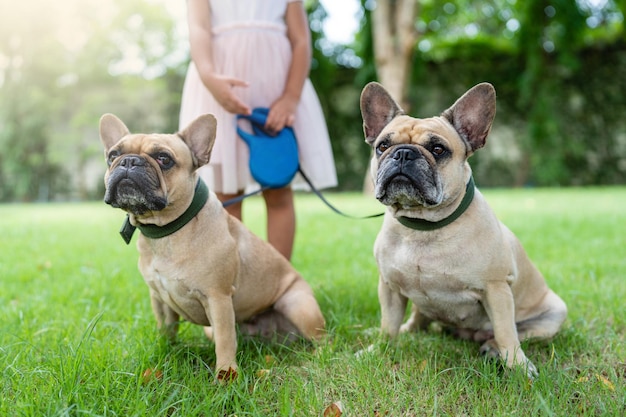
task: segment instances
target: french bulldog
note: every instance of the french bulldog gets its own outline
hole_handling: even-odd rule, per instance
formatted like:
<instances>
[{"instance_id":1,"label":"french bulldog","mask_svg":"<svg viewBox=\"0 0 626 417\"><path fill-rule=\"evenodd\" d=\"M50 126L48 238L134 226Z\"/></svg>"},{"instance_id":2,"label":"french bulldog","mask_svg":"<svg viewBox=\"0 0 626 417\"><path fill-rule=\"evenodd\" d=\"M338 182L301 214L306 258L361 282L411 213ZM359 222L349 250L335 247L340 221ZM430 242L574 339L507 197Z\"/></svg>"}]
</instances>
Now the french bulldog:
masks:
<instances>
[{"instance_id":1,"label":"french bulldog","mask_svg":"<svg viewBox=\"0 0 626 417\"><path fill-rule=\"evenodd\" d=\"M237 322L242 333L267 337L275 333L316 340L323 336L325 322L311 287L278 251L248 230L240 221L228 214L216 196L199 178L196 170L208 162L215 139L216 121L212 115L199 116L185 129L175 134L131 134L123 122L113 114L105 114L100 121L100 137L104 147L108 168L105 174L105 203L127 212L131 230L137 226L141 232L137 241L140 271L150 291L152 307L159 329L171 339L175 338L180 318L205 327L205 333L215 341L216 377L219 382L237 377Z\"/></svg>"},{"instance_id":2,"label":"french bulldog","mask_svg":"<svg viewBox=\"0 0 626 417\"><path fill-rule=\"evenodd\" d=\"M375 196L386 208L383 224L375 242L374 251L379 271L378 293L381 310L381 332L393 338L399 333L426 329L432 321L440 322L458 336L483 343L479 351L489 356L501 358L508 367L521 366L532 379L537 373L537 369L520 348L520 341L531 338L545 339L555 335L566 318L567 308L563 300L548 287L542 275L529 259L517 238L496 216L474 184L468 158L485 144L496 112L496 94L492 84L482 83L472 88L439 116L421 119L408 116L380 83L370 83L363 89L360 102L365 140L373 149L371 165ZM409 299L412 303L412 310L407 321L402 324Z\"/></svg>"}]
</instances>

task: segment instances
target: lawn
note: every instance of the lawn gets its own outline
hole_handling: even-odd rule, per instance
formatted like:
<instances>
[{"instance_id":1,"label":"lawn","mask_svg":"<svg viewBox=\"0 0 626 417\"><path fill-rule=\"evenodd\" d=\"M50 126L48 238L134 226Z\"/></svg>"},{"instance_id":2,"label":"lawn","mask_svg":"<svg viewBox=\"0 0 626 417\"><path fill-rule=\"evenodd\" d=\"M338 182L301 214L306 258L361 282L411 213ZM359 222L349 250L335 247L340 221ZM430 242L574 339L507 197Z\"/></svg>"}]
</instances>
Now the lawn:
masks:
<instances>
[{"instance_id":1,"label":"lawn","mask_svg":"<svg viewBox=\"0 0 626 417\"><path fill-rule=\"evenodd\" d=\"M521 372L510 371L480 357L477 345L433 331L402 336L393 344L378 338L377 272L371 248L382 219L352 220L334 214L312 195L297 195L298 229L293 263L314 288L327 321L328 339L315 347L301 342L288 346L241 339L238 352L240 378L226 386L213 383L214 351L198 326L183 323L177 344L169 345L158 337L146 287L136 267L137 257L134 240L128 247L117 234L124 215L100 202L0 206L0 416L319 416L340 401L344 416L474 416L497 415L534 416L613 416L626 414L626 283L626 188L487 190L483 192L500 218L516 233L550 285L568 303L569 315L562 331L551 341L523 343L525 352L538 368L541 375L531 384ZM382 210L374 199L357 194L328 194L330 200L349 213L366 215ZM245 203L245 220L252 230L263 235L264 210L261 199L253 198ZM357 357L355 353L373 344L375 352Z\"/></svg>"}]
</instances>

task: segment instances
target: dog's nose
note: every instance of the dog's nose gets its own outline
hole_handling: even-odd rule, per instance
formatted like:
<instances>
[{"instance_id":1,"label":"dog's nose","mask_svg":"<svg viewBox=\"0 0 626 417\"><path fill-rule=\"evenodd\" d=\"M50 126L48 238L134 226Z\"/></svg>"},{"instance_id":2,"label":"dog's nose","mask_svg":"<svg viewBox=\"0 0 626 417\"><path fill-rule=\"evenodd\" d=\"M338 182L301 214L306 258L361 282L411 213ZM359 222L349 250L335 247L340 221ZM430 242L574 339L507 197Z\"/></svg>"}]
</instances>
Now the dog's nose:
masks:
<instances>
[{"instance_id":1,"label":"dog's nose","mask_svg":"<svg viewBox=\"0 0 626 417\"><path fill-rule=\"evenodd\" d=\"M135 167L141 166L145 166L146 162L145 159L140 157L136 155L128 155L121 160L119 165L128 169Z\"/></svg>"},{"instance_id":2,"label":"dog's nose","mask_svg":"<svg viewBox=\"0 0 626 417\"><path fill-rule=\"evenodd\" d=\"M416 160L418 156L416 151L412 149L408 148L400 148L394 153L393 158L401 162L410 161Z\"/></svg>"}]
</instances>

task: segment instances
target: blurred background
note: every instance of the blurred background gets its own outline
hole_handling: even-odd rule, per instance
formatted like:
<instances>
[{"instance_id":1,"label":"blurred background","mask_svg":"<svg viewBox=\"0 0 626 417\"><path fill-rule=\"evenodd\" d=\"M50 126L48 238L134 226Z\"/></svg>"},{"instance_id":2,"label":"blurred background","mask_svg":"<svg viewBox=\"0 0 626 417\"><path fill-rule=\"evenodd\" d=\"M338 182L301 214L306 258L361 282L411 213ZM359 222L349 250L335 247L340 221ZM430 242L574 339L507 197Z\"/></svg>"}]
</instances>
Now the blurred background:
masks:
<instances>
[{"instance_id":1,"label":"blurred background","mask_svg":"<svg viewBox=\"0 0 626 417\"><path fill-rule=\"evenodd\" d=\"M326 114L342 191L363 189L370 148L364 144L359 106L360 91L367 82L377 80L384 84L410 114L423 118L438 114L476 83L488 80L498 92L498 114L487 146L471 158L476 180L480 187L527 186L578 186L626 184L626 42L624 30L625 0L472 0L450 1L428 0L331 0L306 2L315 50L311 76ZM182 85L189 58L184 0L65 0L61 3L42 0L19 2L0 0L0 202L101 199L103 191L104 156L98 136L98 120L102 114L110 111L126 121L131 131L176 132Z\"/></svg>"}]
</instances>

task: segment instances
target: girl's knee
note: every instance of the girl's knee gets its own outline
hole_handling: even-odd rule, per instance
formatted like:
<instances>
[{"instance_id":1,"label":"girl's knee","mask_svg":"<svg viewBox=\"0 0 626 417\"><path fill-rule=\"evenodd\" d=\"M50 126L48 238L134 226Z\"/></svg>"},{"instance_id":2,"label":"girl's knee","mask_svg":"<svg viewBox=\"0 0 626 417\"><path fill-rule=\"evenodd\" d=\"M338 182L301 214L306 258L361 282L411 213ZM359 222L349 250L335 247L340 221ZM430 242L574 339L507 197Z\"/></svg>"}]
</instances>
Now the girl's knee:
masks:
<instances>
[{"instance_id":1,"label":"girl's knee","mask_svg":"<svg viewBox=\"0 0 626 417\"><path fill-rule=\"evenodd\" d=\"M286 207L293 206L293 193L290 187L284 187L286 188L274 189L268 190L263 193L266 203L268 207Z\"/></svg>"}]
</instances>

